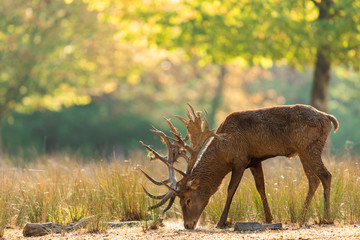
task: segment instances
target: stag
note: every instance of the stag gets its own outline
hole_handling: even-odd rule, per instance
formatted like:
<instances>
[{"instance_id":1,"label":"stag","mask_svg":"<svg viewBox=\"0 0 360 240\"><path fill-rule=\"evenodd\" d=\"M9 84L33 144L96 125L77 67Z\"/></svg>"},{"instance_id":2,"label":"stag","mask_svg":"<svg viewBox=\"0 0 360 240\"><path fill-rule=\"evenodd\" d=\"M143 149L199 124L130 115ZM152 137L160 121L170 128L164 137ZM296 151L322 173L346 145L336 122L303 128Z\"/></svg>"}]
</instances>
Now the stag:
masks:
<instances>
[{"instance_id":1,"label":"stag","mask_svg":"<svg viewBox=\"0 0 360 240\"><path fill-rule=\"evenodd\" d=\"M168 149L168 156L162 156L153 149L141 142L144 147L153 154L152 159L158 159L165 163L169 170L169 178L162 181L155 180L142 170L146 177L155 184L167 187L169 191L165 194L159 196L151 194L144 188L145 192L149 197L161 200L150 208L157 208L163 205L170 199L168 206L164 209L163 213L170 209L176 197L180 197L180 203L183 215L185 229L194 229L202 212L208 203L210 198L218 189L223 179L228 173L232 172L225 205L217 227L225 227L228 213L232 200L245 170L249 167L254 178L257 190L261 197L265 215L265 221L269 224L273 219L265 192L264 176L262 166L262 161L277 156L294 157L298 155L302 164L308 183L309 189L303 206L301 223L305 222L306 213L316 190L321 182L324 189L324 221L331 222L330 211L330 188L332 175L325 167L321 157L324 146L333 125L335 133L339 126L338 122L334 116L317 110L311 106L303 105L280 106L247 111L235 112L228 115L215 132L210 129L206 119L207 113L201 118L201 112L196 111L189 104L188 120L181 117L175 116L183 122L187 129L187 135L183 138L180 133L169 120L165 118L171 129L172 137L166 135L162 132L153 127L152 131L161 137ZM176 168L174 164L180 156L187 161L187 168L185 172ZM203 146L208 139L210 139L199 158L197 158ZM175 173L179 173L183 178L177 181Z\"/></svg>"}]
</instances>

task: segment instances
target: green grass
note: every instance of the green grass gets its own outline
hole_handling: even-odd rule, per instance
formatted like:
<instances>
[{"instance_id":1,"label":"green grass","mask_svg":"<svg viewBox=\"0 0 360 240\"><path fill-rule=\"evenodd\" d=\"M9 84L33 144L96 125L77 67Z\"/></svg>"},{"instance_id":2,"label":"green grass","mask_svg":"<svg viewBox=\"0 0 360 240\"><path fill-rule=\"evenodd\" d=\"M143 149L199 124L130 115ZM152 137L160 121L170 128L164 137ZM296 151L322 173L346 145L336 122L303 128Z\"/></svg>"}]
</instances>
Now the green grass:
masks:
<instances>
[{"instance_id":1,"label":"green grass","mask_svg":"<svg viewBox=\"0 0 360 240\"><path fill-rule=\"evenodd\" d=\"M150 211L146 209L155 202L143 194L141 183L155 194L163 193L168 190L151 185L137 169L139 165L157 179L165 179L167 172L166 167L158 161L150 163L144 156L136 154L128 161L121 161L109 163L103 161L84 164L78 161L72 161L70 157L65 156L43 157L36 163L25 165L21 167L4 167L0 173L1 180L0 195L0 238L3 234L6 225L22 227L26 222L45 222L70 223L89 216L95 216L86 228L92 232L106 230L105 221L141 220L145 222L145 228L153 228L151 223L161 222L161 210ZM304 174L299 160L274 159L264 162L264 170L268 200L275 222L297 223L301 213L302 205L307 192L307 180ZM360 159L355 157L339 157L324 162L333 175L331 200L332 216L335 221L343 223L360 223ZM229 216L230 221L264 221L264 215L261 201L249 170L247 170L234 197ZM229 177L224 180L220 189L211 199L202 217L206 222L215 224L219 219L226 199L227 185ZM320 185L310 207L307 217L309 223L321 222L324 208L322 190ZM166 218L181 218L181 211L177 200L172 209L167 212Z\"/></svg>"}]
</instances>

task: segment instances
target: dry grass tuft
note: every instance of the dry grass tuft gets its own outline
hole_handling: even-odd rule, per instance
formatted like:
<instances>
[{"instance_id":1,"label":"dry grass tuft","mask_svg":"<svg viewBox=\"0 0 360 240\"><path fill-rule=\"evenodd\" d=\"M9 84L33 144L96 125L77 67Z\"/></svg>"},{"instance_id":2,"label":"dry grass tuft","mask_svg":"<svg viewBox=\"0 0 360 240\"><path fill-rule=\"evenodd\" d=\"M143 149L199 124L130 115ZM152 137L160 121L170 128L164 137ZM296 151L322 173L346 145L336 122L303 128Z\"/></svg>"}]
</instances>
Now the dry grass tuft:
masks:
<instances>
[{"instance_id":1,"label":"dry grass tuft","mask_svg":"<svg viewBox=\"0 0 360 240\"><path fill-rule=\"evenodd\" d=\"M156 229L162 225L162 218L159 210L151 211L146 210L155 202L145 195L141 188L141 184L145 185L150 191L157 193L158 189L150 184L137 169L137 164L141 164L144 169L159 179L166 179L166 166L160 163L149 163L147 159L142 159L136 155L132 161L122 161L90 163L84 164L65 156L58 156L40 159L37 163L29 164L22 167L7 167L0 170L1 179L0 196L0 237L4 236L4 230L7 225L22 227L26 222L45 222L50 221L64 224L77 221L87 216L96 216L87 226L88 232L102 232L106 230L106 221L140 220L144 221L143 229ZM263 162L269 204L276 222L289 223L297 223L307 191L307 180L298 159L288 160L279 158ZM324 162L333 175L331 200L333 217L336 222L351 224L360 223L360 159L356 157L338 157ZM257 192L251 175L246 172L234 198L229 215L229 221L263 221L264 215L260 198ZM221 188L212 198L201 219L208 223L216 223L221 215L226 197L226 188L228 177ZM311 204L307 218L309 223L322 223L323 203L322 189L321 184ZM180 205L176 204L166 215L166 218L181 218ZM164 193L167 189L160 190Z\"/></svg>"}]
</instances>

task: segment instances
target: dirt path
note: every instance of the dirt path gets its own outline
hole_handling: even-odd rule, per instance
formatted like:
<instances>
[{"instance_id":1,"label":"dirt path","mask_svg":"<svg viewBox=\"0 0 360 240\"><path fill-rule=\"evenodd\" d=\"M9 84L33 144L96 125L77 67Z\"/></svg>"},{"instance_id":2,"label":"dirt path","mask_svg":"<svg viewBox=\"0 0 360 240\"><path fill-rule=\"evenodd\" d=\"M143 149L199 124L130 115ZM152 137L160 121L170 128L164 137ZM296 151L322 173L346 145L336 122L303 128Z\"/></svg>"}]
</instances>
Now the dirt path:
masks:
<instances>
[{"instance_id":1,"label":"dirt path","mask_svg":"<svg viewBox=\"0 0 360 240\"><path fill-rule=\"evenodd\" d=\"M166 239L172 240L183 239L360 239L360 226L354 225L313 226L305 228L299 228L285 225L283 230L259 232L235 232L231 229L222 230L211 227L199 227L199 229L191 231L184 230L179 223L171 223L167 222L164 227L157 230L149 230L144 232L142 227L126 227L119 229L110 229L105 233L91 234L83 232L84 230L62 236L57 234L35 238L24 238L20 230L7 230L5 233L5 239L65 239L63 240L80 239L89 240L100 239L104 240L109 239Z\"/></svg>"}]
</instances>

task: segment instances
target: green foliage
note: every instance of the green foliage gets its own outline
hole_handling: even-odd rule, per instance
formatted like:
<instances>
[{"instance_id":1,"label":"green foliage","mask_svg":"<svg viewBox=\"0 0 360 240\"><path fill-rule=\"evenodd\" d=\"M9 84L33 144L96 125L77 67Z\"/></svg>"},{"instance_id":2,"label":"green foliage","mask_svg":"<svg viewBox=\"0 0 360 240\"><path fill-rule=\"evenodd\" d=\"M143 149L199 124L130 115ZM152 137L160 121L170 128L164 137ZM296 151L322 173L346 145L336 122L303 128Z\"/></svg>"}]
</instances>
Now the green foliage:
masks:
<instances>
[{"instance_id":1,"label":"green foliage","mask_svg":"<svg viewBox=\"0 0 360 240\"><path fill-rule=\"evenodd\" d=\"M52 153L60 151L76 152L83 156L93 156L97 155L105 157L109 159L113 159L113 152L121 156L128 155L129 151L140 147L139 139L152 144L158 142L158 146L162 144L148 131L153 123L153 119L146 115L131 112L125 109L126 106L131 108L131 104L123 104L119 102L111 101L106 104L100 104L93 103L83 106L75 106L65 109L60 112L47 111L43 112L36 112L26 115L18 114L14 115L15 120L13 125L4 124L3 131L4 147L10 155L15 155L23 157L25 159L30 160L42 153Z\"/></svg>"},{"instance_id":2,"label":"green foliage","mask_svg":"<svg viewBox=\"0 0 360 240\"><path fill-rule=\"evenodd\" d=\"M151 1L137 0L130 3L126 1L106 1L92 0L94 8L102 12L110 19L127 31L123 35L123 39L131 41L138 39L140 35L146 38L136 42L143 45L154 45L168 49L181 49L191 56L198 55L202 62L222 63L239 57L251 63L266 66L271 65L271 60L286 60L288 64L303 67L303 63L314 63L317 46L331 46L330 56L333 62L355 67L359 66L359 59L356 53L360 43L359 20L357 14L360 5L358 0L334 1L327 10L331 19L318 19L320 4L315 1L292 1L280 2L276 0L266 1L195 1L177 1L163 0ZM96 7L97 2L105 2L109 4L105 7ZM119 7L114 10L114 6Z\"/></svg>"},{"instance_id":3,"label":"green foliage","mask_svg":"<svg viewBox=\"0 0 360 240\"><path fill-rule=\"evenodd\" d=\"M329 109L338 119L340 123L339 131L333 135L334 145L337 144L338 150L342 150L344 148L347 150L358 152L360 151L360 131L359 124L360 104L359 91L360 93L360 82L359 80L360 74L347 69L339 68L334 70L334 81L333 86L330 90L330 94ZM338 140L335 144L336 138Z\"/></svg>"},{"instance_id":4,"label":"green foliage","mask_svg":"<svg viewBox=\"0 0 360 240\"><path fill-rule=\"evenodd\" d=\"M312 0L281 2L277 0L265 1L254 0L236 1L187 1L157 0L153 1L137 0L130 3L126 0L122 1L111 1L89 0L93 8L101 12L105 16L104 21L115 22L121 30L121 40L139 46L156 47L169 50L175 50L183 52L191 59L198 59L198 64L203 65L210 63L222 65L231 61L241 63L245 65L255 65L270 68L274 63L298 68L302 70L315 63L315 74L313 78L314 83L311 104L321 110L327 111L328 82L329 78L323 67L344 66L358 70L360 63L360 59L357 53L360 47L360 29L358 13L360 9L360 0L347 0L343 1L329 0L318 1ZM221 94L216 94L212 107L216 110ZM209 115L214 116L215 112Z\"/></svg>"},{"instance_id":5,"label":"green foliage","mask_svg":"<svg viewBox=\"0 0 360 240\"><path fill-rule=\"evenodd\" d=\"M106 80L110 76L103 69L112 59L103 60L105 54L104 49L109 50L113 40L110 24L98 23L96 11L91 12L87 10L87 5L81 1L75 1L68 4L62 0L50 1L25 1L16 0L4 2L0 7L0 115L0 119L11 114L13 110L27 112L34 109L48 108L54 110L58 110L63 106L70 106L74 104L89 104L89 89L95 85L99 86L98 79Z\"/></svg>"},{"instance_id":6,"label":"green foliage","mask_svg":"<svg viewBox=\"0 0 360 240\"><path fill-rule=\"evenodd\" d=\"M355 67L360 66L356 50L360 45L358 9L359 0L334 1L334 6L328 10L332 17L329 21L316 20L319 14L316 1L252 1L181 1L159 0L110 1L96 0L81 1L59 0L49 2L37 1L23 2L17 0L4 3L0 8L0 124L5 152L21 154L27 158L35 158L38 153L68 150L89 155L111 155L112 151L127 153L138 146L138 140L149 140L149 145L155 142L148 130L151 124L165 130L166 124L158 121L163 116L170 117L184 112L186 101L211 111L209 116L215 116L218 124L229 112L277 104L308 103L310 88L311 69L307 66L314 61L316 48L325 43L330 46L332 63ZM330 90L330 112L337 116L340 122L340 131L332 138L338 152L345 148L359 149L360 135L357 125L359 81L358 76L351 68L336 67L333 76L333 86ZM220 65L231 61L235 64L226 64L226 73L223 93L216 94ZM212 114L212 100L215 95L221 100L221 108ZM296 66L307 71L303 73L289 71L287 66ZM249 64L257 64L259 74L254 77ZM112 93L109 102L100 100L103 93ZM46 109L57 111L73 105L81 105L60 112L42 111ZM158 48L163 48L182 51L167 52ZM14 110L31 115L14 114ZM270 73L272 81L263 76ZM277 71L275 65L286 70ZM117 100L121 106L113 106Z\"/></svg>"},{"instance_id":7,"label":"green foliage","mask_svg":"<svg viewBox=\"0 0 360 240\"><path fill-rule=\"evenodd\" d=\"M113 149L117 155L127 155L129 151L143 147L137 141L141 140L148 144L161 148L163 146L157 137L149 131L152 125L167 132L168 127L162 116L173 119L175 125L185 134L183 124L172 117L174 115L184 115L185 104L176 104L176 100L171 98L176 94L185 93L194 94L193 88L200 89L206 87L205 82L200 82L185 83L176 85L177 91L173 92L173 88L164 88L149 102L149 98L154 94L140 94L141 88L135 91L141 96L134 100L117 100L118 96L124 97L123 90L119 90L119 94L97 98L95 102L87 105L70 107L58 112L46 111L29 114L14 114L13 123L5 123L3 127L3 139L4 149L11 155L15 154L22 156L28 160L36 158L39 154L64 151L75 152L84 156L99 156L113 159ZM252 68L236 74L229 66L227 83L228 87L225 87L225 97L216 123L212 128L216 128L229 112L279 104L308 104L311 74L310 70L303 72L292 70L286 67L274 67L270 69ZM358 126L358 118L360 102L356 95L360 90L358 80L359 74L337 67L332 73L334 81L330 89L330 98L329 111L337 117L340 123L339 131L331 137L333 154L349 150L360 152L360 134ZM193 105L207 109L209 103L204 100L209 97L200 95L210 93L204 90L194 102L190 101ZM247 79L242 82L234 83L230 80L239 78ZM163 100L166 96L170 97L167 101ZM180 102L186 102L185 96Z\"/></svg>"}]
</instances>

